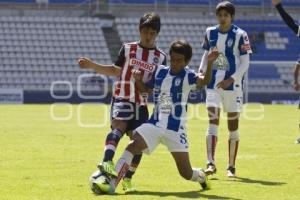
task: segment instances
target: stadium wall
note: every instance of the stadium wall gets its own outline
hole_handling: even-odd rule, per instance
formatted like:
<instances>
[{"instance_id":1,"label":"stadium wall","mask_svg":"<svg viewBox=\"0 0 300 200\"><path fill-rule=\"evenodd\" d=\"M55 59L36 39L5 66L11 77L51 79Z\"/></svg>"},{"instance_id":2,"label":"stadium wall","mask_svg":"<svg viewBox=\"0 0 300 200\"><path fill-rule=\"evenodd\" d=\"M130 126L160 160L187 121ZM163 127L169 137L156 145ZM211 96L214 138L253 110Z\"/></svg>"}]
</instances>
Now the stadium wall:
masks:
<instances>
[{"instance_id":1,"label":"stadium wall","mask_svg":"<svg viewBox=\"0 0 300 200\"><path fill-rule=\"evenodd\" d=\"M104 98L83 98L75 92L68 96L67 92L60 92L56 93L56 95L64 98L59 98L55 97L48 91L23 91L23 102L19 102L17 103L34 104L38 104L61 103L61 102L68 103L75 103L96 102L110 104L112 96L111 92ZM252 92L248 94L248 103L261 103L270 104L276 102L295 102L299 100L299 95L292 93L268 93ZM192 93L190 96L189 103L204 103L206 95L204 90L203 90ZM85 94L88 96L94 96L99 95L94 92L90 92ZM153 102L153 98L151 96L148 102ZM6 101L1 103L14 103L15 101L10 102Z\"/></svg>"}]
</instances>

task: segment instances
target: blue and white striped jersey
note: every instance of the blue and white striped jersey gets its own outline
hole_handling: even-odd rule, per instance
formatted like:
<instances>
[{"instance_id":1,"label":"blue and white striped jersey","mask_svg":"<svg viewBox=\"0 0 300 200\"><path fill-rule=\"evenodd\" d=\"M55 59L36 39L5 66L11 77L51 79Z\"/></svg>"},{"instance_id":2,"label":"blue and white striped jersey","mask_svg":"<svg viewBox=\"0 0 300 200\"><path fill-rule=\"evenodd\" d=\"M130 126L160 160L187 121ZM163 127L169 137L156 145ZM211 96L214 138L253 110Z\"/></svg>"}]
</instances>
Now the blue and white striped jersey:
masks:
<instances>
[{"instance_id":1,"label":"blue and white striped jersey","mask_svg":"<svg viewBox=\"0 0 300 200\"><path fill-rule=\"evenodd\" d=\"M205 38L202 47L208 51L215 48L221 53L213 65L212 77L211 81L207 86L208 89L215 89L217 84L218 83L229 78L237 71L240 66L240 56L247 54L251 54L252 52L250 44L249 39L246 32L235 25L233 25L228 32L224 33L220 32L219 25L207 28ZM228 88L225 90L242 90L242 85L243 79L242 76L239 80L235 80L235 82ZM206 72L206 69L201 70Z\"/></svg>"},{"instance_id":2,"label":"blue and white striped jersey","mask_svg":"<svg viewBox=\"0 0 300 200\"><path fill-rule=\"evenodd\" d=\"M148 122L165 129L176 131L176 132L180 129L184 130L186 126L187 110L187 103L189 94L191 90L196 89L197 74L186 67L182 69L180 73L176 75L172 74L169 66L160 66L154 74L154 75L150 81L146 83L146 86L153 89L154 99L155 106L151 117Z\"/></svg>"}]
</instances>

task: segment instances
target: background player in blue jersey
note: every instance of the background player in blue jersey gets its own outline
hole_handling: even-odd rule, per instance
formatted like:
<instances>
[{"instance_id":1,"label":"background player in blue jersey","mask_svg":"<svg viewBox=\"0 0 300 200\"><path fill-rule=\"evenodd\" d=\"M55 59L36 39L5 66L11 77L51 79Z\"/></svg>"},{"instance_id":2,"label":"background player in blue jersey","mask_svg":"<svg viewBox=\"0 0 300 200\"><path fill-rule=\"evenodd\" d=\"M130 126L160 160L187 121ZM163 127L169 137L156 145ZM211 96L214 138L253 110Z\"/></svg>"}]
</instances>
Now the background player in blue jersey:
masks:
<instances>
[{"instance_id":1,"label":"background player in blue jersey","mask_svg":"<svg viewBox=\"0 0 300 200\"><path fill-rule=\"evenodd\" d=\"M300 37L300 25L295 23L295 21L284 9L281 3L281 0L272 0L273 5L275 6L278 11L280 15L284 21L295 34L299 37ZM296 64L294 72L294 80L293 84L294 88L296 91L300 91L300 86L298 80L298 78L300 70L300 58L299 58ZM300 136L296 141L297 144L300 144ZM300 101L299 99L299 104L298 109L300 109ZM299 130L300 128L300 121L299 123Z\"/></svg>"},{"instance_id":2,"label":"background player in blue jersey","mask_svg":"<svg viewBox=\"0 0 300 200\"><path fill-rule=\"evenodd\" d=\"M219 121L221 106L226 113L227 111L229 136L228 142L229 148L229 162L227 172L228 177L235 177L235 161L238 149L239 139L239 133L238 129L239 123L239 113L241 112L243 103L243 76L249 67L249 54L252 53L248 37L246 32L235 25L233 23L235 12L235 6L231 3L227 1L223 1L216 6L216 14L219 24L215 26L207 28L205 38L203 44L203 48L205 51L200 65L199 72L205 74L206 70L208 54L210 50L215 49L219 52L219 56L213 64L212 78L210 82L207 86L206 95L206 104L209 115L209 125L206 136L208 162L206 172L209 173L216 173L216 168L214 156L217 142Z\"/></svg>"},{"instance_id":3,"label":"background player in blue jersey","mask_svg":"<svg viewBox=\"0 0 300 200\"><path fill-rule=\"evenodd\" d=\"M194 88L203 86L210 82L211 76L211 67L213 62L218 56L218 51L211 51L208 55L208 64L206 76L202 77L189 70L187 66L192 56L192 47L185 41L180 40L172 43L169 51L171 66L159 66L151 80L145 84L141 79L141 72L137 70L132 71L133 75L138 82L139 92L153 93L155 106L153 113L149 121L136 129L133 138L116 165L116 169L119 173L118 179L113 179L112 184L116 187L119 181L128 169L134 155L143 152L150 154L157 146L161 142L166 145L168 149L171 153L176 163L180 175L185 179L200 183L203 189L207 189L206 175L202 169L193 169L190 163L188 149L188 144L185 125L186 123L187 103L189 92Z\"/></svg>"}]
</instances>

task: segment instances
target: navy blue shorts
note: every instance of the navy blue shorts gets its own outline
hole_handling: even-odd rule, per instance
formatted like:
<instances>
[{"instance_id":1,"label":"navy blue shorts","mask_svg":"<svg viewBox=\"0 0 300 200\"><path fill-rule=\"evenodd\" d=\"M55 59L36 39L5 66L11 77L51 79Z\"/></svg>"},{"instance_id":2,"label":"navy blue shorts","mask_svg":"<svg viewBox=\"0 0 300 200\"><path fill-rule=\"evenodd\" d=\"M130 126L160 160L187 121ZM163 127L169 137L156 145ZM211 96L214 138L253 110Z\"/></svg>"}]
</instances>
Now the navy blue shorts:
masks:
<instances>
[{"instance_id":1,"label":"navy blue shorts","mask_svg":"<svg viewBox=\"0 0 300 200\"><path fill-rule=\"evenodd\" d=\"M120 99L114 99L113 97L111 105L111 120L113 119L117 119L125 121L127 123L127 127L126 132L134 130L141 125L147 121L149 117L147 106L139 105L135 103L130 102L126 100Z\"/></svg>"}]
</instances>

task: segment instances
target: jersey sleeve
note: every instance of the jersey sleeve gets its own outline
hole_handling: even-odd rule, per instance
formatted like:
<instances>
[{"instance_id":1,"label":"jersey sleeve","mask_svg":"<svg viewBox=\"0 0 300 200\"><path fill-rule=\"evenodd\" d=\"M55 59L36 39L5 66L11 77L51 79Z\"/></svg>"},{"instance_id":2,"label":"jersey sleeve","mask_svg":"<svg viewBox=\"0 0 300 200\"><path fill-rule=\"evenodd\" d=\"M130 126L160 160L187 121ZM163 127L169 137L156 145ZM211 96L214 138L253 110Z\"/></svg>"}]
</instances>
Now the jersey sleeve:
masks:
<instances>
[{"instance_id":1,"label":"jersey sleeve","mask_svg":"<svg viewBox=\"0 0 300 200\"><path fill-rule=\"evenodd\" d=\"M120 68L120 69L122 68L124 64L126 59L125 56L125 45L123 45L120 50L118 54L117 60L115 61L114 65L116 68Z\"/></svg>"},{"instance_id":2,"label":"jersey sleeve","mask_svg":"<svg viewBox=\"0 0 300 200\"><path fill-rule=\"evenodd\" d=\"M205 50L209 51L210 47L208 36L206 31L206 33L202 44L202 48Z\"/></svg>"},{"instance_id":3,"label":"jersey sleeve","mask_svg":"<svg viewBox=\"0 0 300 200\"><path fill-rule=\"evenodd\" d=\"M251 54L252 52L251 46L250 43L249 38L246 32L243 32L243 33L240 38L238 47L239 49L239 51L240 55Z\"/></svg>"},{"instance_id":4,"label":"jersey sleeve","mask_svg":"<svg viewBox=\"0 0 300 200\"><path fill-rule=\"evenodd\" d=\"M189 71L188 74L188 83L191 90L195 90L197 87L196 83L197 83L198 76L197 75L194 71Z\"/></svg>"}]
</instances>

